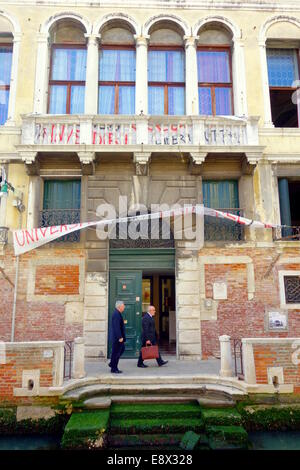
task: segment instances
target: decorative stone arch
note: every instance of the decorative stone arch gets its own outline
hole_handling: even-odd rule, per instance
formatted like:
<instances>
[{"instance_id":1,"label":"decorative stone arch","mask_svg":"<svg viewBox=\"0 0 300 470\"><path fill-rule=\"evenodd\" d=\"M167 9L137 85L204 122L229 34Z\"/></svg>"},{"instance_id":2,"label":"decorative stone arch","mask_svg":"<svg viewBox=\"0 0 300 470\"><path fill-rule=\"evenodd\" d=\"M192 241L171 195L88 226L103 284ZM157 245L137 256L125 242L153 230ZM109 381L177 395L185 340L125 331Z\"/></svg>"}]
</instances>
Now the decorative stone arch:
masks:
<instances>
[{"instance_id":1,"label":"decorative stone arch","mask_svg":"<svg viewBox=\"0 0 300 470\"><path fill-rule=\"evenodd\" d=\"M0 16L9 22L11 26L12 30L11 32L13 36L13 52L11 68L10 89L8 107L8 115L7 120L5 124L7 126L15 126L15 113L16 95L18 72L19 52L20 48L21 36L21 30L19 22L12 14L4 10L1 9Z\"/></svg>"},{"instance_id":2,"label":"decorative stone arch","mask_svg":"<svg viewBox=\"0 0 300 470\"><path fill-rule=\"evenodd\" d=\"M88 19L83 16L76 13L70 12L64 12L54 15L47 19L41 27L40 30L40 34L42 35L46 35L48 36L51 30L55 24L59 21L66 19L66 20L71 19L78 22L79 23L85 28L86 34L91 34L92 30L92 25Z\"/></svg>"},{"instance_id":3,"label":"decorative stone arch","mask_svg":"<svg viewBox=\"0 0 300 470\"><path fill-rule=\"evenodd\" d=\"M11 23L12 29L12 33L14 37L15 37L21 34L21 30L20 25L18 21L12 14L7 12L1 9L0 16L4 18Z\"/></svg>"},{"instance_id":4,"label":"decorative stone arch","mask_svg":"<svg viewBox=\"0 0 300 470\"><path fill-rule=\"evenodd\" d=\"M175 15L171 15L159 14L161 15L156 15L147 20L147 21L142 28L143 30L143 34L148 37L150 29L157 23L162 22L169 22L175 24L180 27L181 31L182 29L183 36L189 36L191 31L191 30L187 24L187 23L182 20L182 19Z\"/></svg>"},{"instance_id":5,"label":"decorative stone arch","mask_svg":"<svg viewBox=\"0 0 300 470\"><path fill-rule=\"evenodd\" d=\"M261 65L262 87L263 91L264 111L264 123L265 127L274 127L272 120L271 106L269 92L269 88L268 71L267 62L266 47L267 33L270 27L277 23L286 22L290 23L299 28L300 28L300 19L298 18L286 15L275 15L268 19L264 22L260 29L259 36L259 44Z\"/></svg>"},{"instance_id":6,"label":"decorative stone arch","mask_svg":"<svg viewBox=\"0 0 300 470\"><path fill-rule=\"evenodd\" d=\"M228 18L221 16L207 16L207 17L200 19L194 26L192 30L193 37L194 36L196 36L200 29L204 26L206 26L211 23L216 23L221 25L232 33L232 38L233 42L234 42L241 39L241 30L233 21L228 19Z\"/></svg>"},{"instance_id":7,"label":"decorative stone arch","mask_svg":"<svg viewBox=\"0 0 300 470\"><path fill-rule=\"evenodd\" d=\"M140 27L135 21L132 17L123 13L112 13L106 15L100 19L98 19L95 24L94 22L93 29L93 34L101 34L101 30L107 25L112 22L117 21L123 22L124 23L128 25L132 31L134 35L140 35L141 33L141 29Z\"/></svg>"},{"instance_id":8,"label":"decorative stone arch","mask_svg":"<svg viewBox=\"0 0 300 470\"><path fill-rule=\"evenodd\" d=\"M247 105L246 82L245 63L241 29L232 20L222 16L207 16L207 17L200 19L194 26L192 30L193 37L197 37L200 29L210 24L215 25L219 25L232 34L232 41L233 45L232 50L232 65L233 87L234 109L234 114L240 117L244 117L248 115Z\"/></svg>"},{"instance_id":9,"label":"decorative stone arch","mask_svg":"<svg viewBox=\"0 0 300 470\"><path fill-rule=\"evenodd\" d=\"M267 32L271 26L272 26L277 23L283 22L287 22L292 24L300 28L300 19L298 18L285 15L277 15L270 18L264 22L260 29L259 36L259 44L265 44L267 37L266 39Z\"/></svg>"}]
</instances>

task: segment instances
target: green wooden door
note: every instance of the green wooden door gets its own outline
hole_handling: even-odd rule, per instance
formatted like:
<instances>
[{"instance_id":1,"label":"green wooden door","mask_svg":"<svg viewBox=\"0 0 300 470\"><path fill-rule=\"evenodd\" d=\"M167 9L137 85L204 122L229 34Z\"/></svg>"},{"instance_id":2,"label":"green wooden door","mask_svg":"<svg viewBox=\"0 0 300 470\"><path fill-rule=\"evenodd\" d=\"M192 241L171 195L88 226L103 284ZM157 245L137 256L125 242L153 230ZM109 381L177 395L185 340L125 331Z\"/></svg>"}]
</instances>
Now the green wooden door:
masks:
<instances>
[{"instance_id":1,"label":"green wooden door","mask_svg":"<svg viewBox=\"0 0 300 470\"><path fill-rule=\"evenodd\" d=\"M110 271L110 277L109 300L109 332L110 334L111 323L111 316L115 308L115 304L116 300L120 300L124 301L125 307L123 314L125 324L126 338L125 351L123 357L133 358L138 356L139 354L141 344L140 341L141 332L142 310L141 298L142 294L142 271ZM110 335L109 333L109 358L111 353Z\"/></svg>"}]
</instances>

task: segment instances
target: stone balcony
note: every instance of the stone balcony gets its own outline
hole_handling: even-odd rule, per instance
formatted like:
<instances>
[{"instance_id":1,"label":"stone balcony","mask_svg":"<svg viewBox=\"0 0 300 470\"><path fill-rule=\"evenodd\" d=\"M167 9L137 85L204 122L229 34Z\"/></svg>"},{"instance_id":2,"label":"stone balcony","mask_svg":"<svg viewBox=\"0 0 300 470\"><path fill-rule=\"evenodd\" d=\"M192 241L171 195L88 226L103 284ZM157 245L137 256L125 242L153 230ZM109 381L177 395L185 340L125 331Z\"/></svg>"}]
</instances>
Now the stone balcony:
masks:
<instances>
[{"instance_id":1,"label":"stone balcony","mask_svg":"<svg viewBox=\"0 0 300 470\"><path fill-rule=\"evenodd\" d=\"M22 130L21 143L18 147L18 151L23 161L28 165L34 162L38 152L76 152L82 164L90 164L95 158L96 152L133 152L135 164L145 165L153 152L160 152L189 153L194 165L198 166L203 163L208 153L234 153L245 154L249 164L255 164L262 153L262 147L259 146L258 117L240 118L232 116L162 116L96 115L47 115L30 114L22 116Z\"/></svg>"}]
</instances>

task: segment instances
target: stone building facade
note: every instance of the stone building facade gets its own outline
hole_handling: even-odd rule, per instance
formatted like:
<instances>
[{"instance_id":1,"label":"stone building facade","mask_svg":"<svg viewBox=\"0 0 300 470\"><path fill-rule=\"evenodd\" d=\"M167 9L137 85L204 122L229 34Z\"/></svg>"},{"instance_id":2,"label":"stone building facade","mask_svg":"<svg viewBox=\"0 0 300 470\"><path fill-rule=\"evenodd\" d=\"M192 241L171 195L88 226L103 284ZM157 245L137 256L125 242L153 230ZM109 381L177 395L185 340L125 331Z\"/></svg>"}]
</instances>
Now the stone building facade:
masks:
<instances>
[{"instance_id":1,"label":"stone building facade","mask_svg":"<svg viewBox=\"0 0 300 470\"><path fill-rule=\"evenodd\" d=\"M128 332L128 357L135 357L138 351L142 312L151 301L157 308L157 328L165 349L183 359L206 358L219 355L219 335L228 334L233 338L270 336L295 337L300 335L300 211L300 138L296 89L299 85L300 7L294 0L284 1L213 2L202 0L180 3L161 0L117 2L58 1L0 1L0 64L4 70L0 85L1 94L0 161L9 183L16 189L1 197L0 220L2 238L0 266L0 340L10 341L13 323L15 341L72 339L84 335L87 358L106 358L109 353L109 318L115 298L122 297L127 305L125 319ZM169 243L115 243L99 239L95 230L90 228L60 242L49 244L15 258L13 251L11 230L95 220L99 204L118 204L119 196L127 196L127 210L142 203L149 211L152 204L200 204L269 223L289 226L282 229L255 229L205 218L199 250L192 250L187 240L173 240Z\"/></svg>"}]
</instances>

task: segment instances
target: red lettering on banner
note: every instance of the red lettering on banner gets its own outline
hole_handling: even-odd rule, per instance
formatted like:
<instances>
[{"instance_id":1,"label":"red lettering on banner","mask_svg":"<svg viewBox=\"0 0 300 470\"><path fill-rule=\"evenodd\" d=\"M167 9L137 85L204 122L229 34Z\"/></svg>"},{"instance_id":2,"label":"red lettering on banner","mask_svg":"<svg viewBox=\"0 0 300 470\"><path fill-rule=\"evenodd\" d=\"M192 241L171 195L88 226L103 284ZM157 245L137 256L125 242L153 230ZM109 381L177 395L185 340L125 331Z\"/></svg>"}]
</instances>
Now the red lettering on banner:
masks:
<instances>
[{"instance_id":1,"label":"red lettering on banner","mask_svg":"<svg viewBox=\"0 0 300 470\"><path fill-rule=\"evenodd\" d=\"M59 228L55 226L51 226L50 229L50 234L52 235L59 232Z\"/></svg>"},{"instance_id":2,"label":"red lettering on banner","mask_svg":"<svg viewBox=\"0 0 300 470\"><path fill-rule=\"evenodd\" d=\"M68 229L67 225L61 225L60 227L60 231L61 233L63 229L67 231L68 231Z\"/></svg>"},{"instance_id":3,"label":"red lettering on banner","mask_svg":"<svg viewBox=\"0 0 300 470\"><path fill-rule=\"evenodd\" d=\"M128 134L126 133L124 137L124 144L127 145L128 143Z\"/></svg>"},{"instance_id":4,"label":"red lettering on banner","mask_svg":"<svg viewBox=\"0 0 300 470\"><path fill-rule=\"evenodd\" d=\"M55 131L56 129L56 125L54 124L52 124L51 129L51 143L56 143L56 135Z\"/></svg>"},{"instance_id":5,"label":"red lettering on banner","mask_svg":"<svg viewBox=\"0 0 300 470\"><path fill-rule=\"evenodd\" d=\"M43 238L45 238L48 227L44 228L44 229L40 227L39 229L41 234L42 234Z\"/></svg>"},{"instance_id":6,"label":"red lettering on banner","mask_svg":"<svg viewBox=\"0 0 300 470\"><path fill-rule=\"evenodd\" d=\"M108 144L112 144L113 143L112 136L113 138L113 134L110 132L109 131L108 138Z\"/></svg>"},{"instance_id":7,"label":"red lettering on banner","mask_svg":"<svg viewBox=\"0 0 300 470\"><path fill-rule=\"evenodd\" d=\"M45 137L47 137L47 129L45 126L43 129L42 139L44 142Z\"/></svg>"},{"instance_id":8,"label":"red lettering on banner","mask_svg":"<svg viewBox=\"0 0 300 470\"><path fill-rule=\"evenodd\" d=\"M25 234L26 238L28 244L30 244L30 242L35 242L34 237L33 230L32 230L30 235L30 232L27 230L25 230Z\"/></svg>"},{"instance_id":9,"label":"red lettering on banner","mask_svg":"<svg viewBox=\"0 0 300 470\"><path fill-rule=\"evenodd\" d=\"M75 143L76 145L80 144L80 129L78 128L76 128L75 139Z\"/></svg>"},{"instance_id":10,"label":"red lettering on banner","mask_svg":"<svg viewBox=\"0 0 300 470\"><path fill-rule=\"evenodd\" d=\"M231 219L229 220L237 221L237 217L231 214L227 213L225 213L226 218Z\"/></svg>"},{"instance_id":11,"label":"red lettering on banner","mask_svg":"<svg viewBox=\"0 0 300 470\"><path fill-rule=\"evenodd\" d=\"M71 128L71 132L69 132L67 140L67 143L69 143L71 138L73 134L73 128Z\"/></svg>"},{"instance_id":12,"label":"red lettering on banner","mask_svg":"<svg viewBox=\"0 0 300 470\"><path fill-rule=\"evenodd\" d=\"M96 138L97 134L96 131L93 131L92 136L92 144L95 144L96 142Z\"/></svg>"},{"instance_id":13,"label":"red lettering on banner","mask_svg":"<svg viewBox=\"0 0 300 470\"><path fill-rule=\"evenodd\" d=\"M59 141L62 142L63 140L65 129L65 125L64 123L61 127L61 132L59 134Z\"/></svg>"},{"instance_id":14,"label":"red lettering on banner","mask_svg":"<svg viewBox=\"0 0 300 470\"><path fill-rule=\"evenodd\" d=\"M21 243L18 237L18 236L17 232L14 233L15 237L16 240L19 246L24 246L25 244L25 237L24 230L21 231L23 238L23 242Z\"/></svg>"},{"instance_id":15,"label":"red lettering on banner","mask_svg":"<svg viewBox=\"0 0 300 470\"><path fill-rule=\"evenodd\" d=\"M102 145L102 137L103 136L99 135L99 145ZM103 143L105 143L104 140Z\"/></svg>"}]
</instances>

